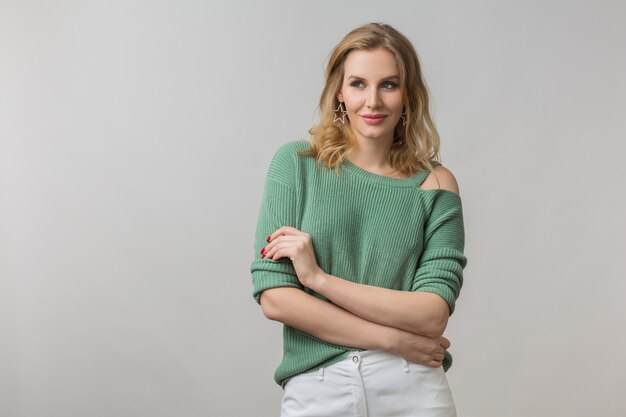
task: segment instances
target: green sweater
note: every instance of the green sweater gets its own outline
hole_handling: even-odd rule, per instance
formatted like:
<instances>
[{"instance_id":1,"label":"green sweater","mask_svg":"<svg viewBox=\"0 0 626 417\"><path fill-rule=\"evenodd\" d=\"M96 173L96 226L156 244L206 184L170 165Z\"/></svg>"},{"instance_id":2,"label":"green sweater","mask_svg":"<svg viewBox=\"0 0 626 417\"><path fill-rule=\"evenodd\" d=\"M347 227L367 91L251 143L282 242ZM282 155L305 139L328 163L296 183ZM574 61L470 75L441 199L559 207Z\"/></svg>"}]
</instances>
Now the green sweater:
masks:
<instances>
[{"instance_id":1,"label":"green sweater","mask_svg":"<svg viewBox=\"0 0 626 417\"><path fill-rule=\"evenodd\" d=\"M260 250L267 245L266 237L285 224L311 234L318 265L327 273L354 282L398 290L436 293L446 301L452 314L463 280L463 269L467 262L464 252L464 230L461 200L458 194L442 189L427 190L419 188L430 172L422 170L411 177L402 179L378 175L363 169L346 160L342 164L340 175L316 163L315 158L297 155L295 151L308 149L309 141L295 140L282 145L273 156L267 174L254 242L255 257L251 264L253 295L258 303L263 290L276 287L297 287L323 300L328 300L300 284L291 261L285 257L275 261L261 258ZM283 359L273 376L280 386L294 375L340 361L351 350L363 350L358 347L340 346L325 342L297 329L285 325L283 331ZM442 367L447 371L453 360L447 351Z\"/></svg>"}]
</instances>

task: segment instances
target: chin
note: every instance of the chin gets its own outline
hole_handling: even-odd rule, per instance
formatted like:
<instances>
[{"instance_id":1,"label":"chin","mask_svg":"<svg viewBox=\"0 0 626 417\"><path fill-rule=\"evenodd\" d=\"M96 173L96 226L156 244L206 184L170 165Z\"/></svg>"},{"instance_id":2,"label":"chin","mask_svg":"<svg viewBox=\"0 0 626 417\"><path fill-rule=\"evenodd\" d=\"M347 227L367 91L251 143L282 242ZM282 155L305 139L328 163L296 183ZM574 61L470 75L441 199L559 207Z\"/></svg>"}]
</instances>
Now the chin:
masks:
<instances>
[{"instance_id":1,"label":"chin","mask_svg":"<svg viewBox=\"0 0 626 417\"><path fill-rule=\"evenodd\" d=\"M366 139L373 140L381 140L381 139L389 136L393 136L393 130L392 132L377 130L379 131L373 131L369 130L371 131L357 131L356 133L360 136Z\"/></svg>"}]
</instances>

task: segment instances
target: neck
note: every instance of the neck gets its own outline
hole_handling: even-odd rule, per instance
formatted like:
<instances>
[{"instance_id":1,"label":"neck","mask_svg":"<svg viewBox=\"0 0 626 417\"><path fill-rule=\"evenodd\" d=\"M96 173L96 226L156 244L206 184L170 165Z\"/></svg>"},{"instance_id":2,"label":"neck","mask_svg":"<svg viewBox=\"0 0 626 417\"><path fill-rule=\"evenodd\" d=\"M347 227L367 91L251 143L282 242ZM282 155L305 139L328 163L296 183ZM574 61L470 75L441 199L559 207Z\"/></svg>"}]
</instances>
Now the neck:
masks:
<instances>
[{"instance_id":1,"label":"neck","mask_svg":"<svg viewBox=\"0 0 626 417\"><path fill-rule=\"evenodd\" d=\"M372 172L388 173L394 170L388 162L388 153L394 139L390 138L388 140L380 139L375 139L357 138L358 145L349 152L347 156L352 163L362 168Z\"/></svg>"}]
</instances>

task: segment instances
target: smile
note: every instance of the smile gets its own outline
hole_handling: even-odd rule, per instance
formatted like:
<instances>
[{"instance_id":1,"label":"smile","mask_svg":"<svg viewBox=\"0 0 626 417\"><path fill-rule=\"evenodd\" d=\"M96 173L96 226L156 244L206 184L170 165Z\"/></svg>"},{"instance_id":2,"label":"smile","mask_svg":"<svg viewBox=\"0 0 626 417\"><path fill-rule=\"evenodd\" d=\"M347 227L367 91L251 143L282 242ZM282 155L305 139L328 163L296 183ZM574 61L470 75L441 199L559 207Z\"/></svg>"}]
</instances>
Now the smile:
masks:
<instances>
[{"instance_id":1,"label":"smile","mask_svg":"<svg viewBox=\"0 0 626 417\"><path fill-rule=\"evenodd\" d=\"M387 116L385 115L364 115L366 116L361 116L365 122L371 125L379 124L383 122Z\"/></svg>"}]
</instances>

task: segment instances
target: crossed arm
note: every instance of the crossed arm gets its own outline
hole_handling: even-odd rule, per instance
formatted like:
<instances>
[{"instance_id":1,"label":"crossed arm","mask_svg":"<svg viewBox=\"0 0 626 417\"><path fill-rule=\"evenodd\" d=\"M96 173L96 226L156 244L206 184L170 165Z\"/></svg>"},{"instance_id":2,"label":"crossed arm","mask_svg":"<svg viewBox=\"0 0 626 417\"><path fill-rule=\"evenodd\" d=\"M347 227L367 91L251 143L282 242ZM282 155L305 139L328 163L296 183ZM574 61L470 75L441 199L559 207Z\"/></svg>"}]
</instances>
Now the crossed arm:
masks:
<instances>
[{"instance_id":1,"label":"crossed arm","mask_svg":"<svg viewBox=\"0 0 626 417\"><path fill-rule=\"evenodd\" d=\"M435 367L440 366L444 356L443 349L447 349L450 345L449 341L440 334L436 337L432 337L411 333L395 327L383 325L360 317L340 307L319 299L297 288L289 287L278 287L265 290L261 295L261 305L265 314L269 319L278 321L303 331L327 342L339 345L369 349L382 349L395 353L409 361Z\"/></svg>"},{"instance_id":2,"label":"crossed arm","mask_svg":"<svg viewBox=\"0 0 626 417\"><path fill-rule=\"evenodd\" d=\"M449 347L449 342L442 335L446 327L450 309L444 299L434 293L400 291L355 283L327 274L320 269L306 270L307 259L298 261L300 265L298 276L302 284L332 301L335 305L321 300L297 288L281 287L266 289L261 295L260 301L265 315L269 318L306 332L322 340L339 345L392 351L408 360L432 366L439 366L443 357L443 349ZM441 166L436 168L440 187L435 186L435 177L431 174L423 184L422 188L441 188L458 193L458 186L452 174ZM277 255L278 246L264 253L269 256ZM303 247L307 244L304 238Z\"/></svg>"},{"instance_id":3,"label":"crossed arm","mask_svg":"<svg viewBox=\"0 0 626 417\"><path fill-rule=\"evenodd\" d=\"M448 305L439 295L432 293L393 290L369 285L355 283L325 273L309 288L322 295L357 316L369 321L421 335L435 338L442 335L446 327L449 315Z\"/></svg>"}]
</instances>

